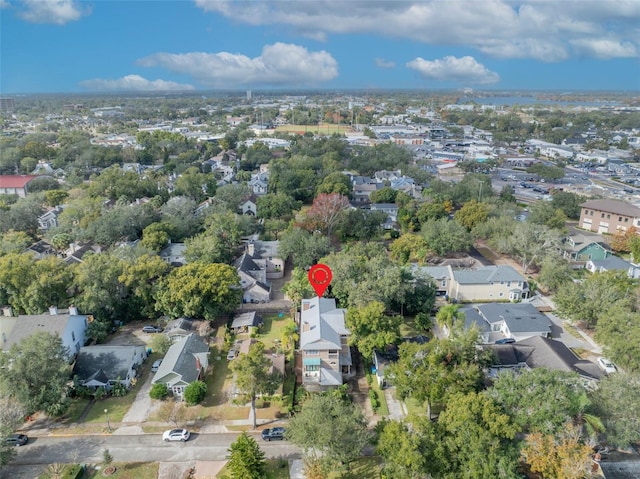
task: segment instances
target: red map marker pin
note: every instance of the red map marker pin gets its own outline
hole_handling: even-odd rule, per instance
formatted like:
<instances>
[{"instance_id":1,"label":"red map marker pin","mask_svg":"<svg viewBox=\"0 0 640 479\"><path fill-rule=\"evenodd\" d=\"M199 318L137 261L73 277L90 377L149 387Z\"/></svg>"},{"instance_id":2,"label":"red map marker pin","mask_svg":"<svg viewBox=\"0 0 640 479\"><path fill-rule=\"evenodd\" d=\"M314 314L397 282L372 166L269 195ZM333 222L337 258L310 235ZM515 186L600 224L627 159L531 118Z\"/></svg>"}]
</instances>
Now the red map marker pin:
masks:
<instances>
[{"instance_id":1,"label":"red map marker pin","mask_svg":"<svg viewBox=\"0 0 640 479\"><path fill-rule=\"evenodd\" d=\"M322 297L324 293L329 285L332 279L332 272L330 268L326 265L322 264L316 264L310 268L308 274L308 278L311 285L316 293L318 297Z\"/></svg>"}]
</instances>

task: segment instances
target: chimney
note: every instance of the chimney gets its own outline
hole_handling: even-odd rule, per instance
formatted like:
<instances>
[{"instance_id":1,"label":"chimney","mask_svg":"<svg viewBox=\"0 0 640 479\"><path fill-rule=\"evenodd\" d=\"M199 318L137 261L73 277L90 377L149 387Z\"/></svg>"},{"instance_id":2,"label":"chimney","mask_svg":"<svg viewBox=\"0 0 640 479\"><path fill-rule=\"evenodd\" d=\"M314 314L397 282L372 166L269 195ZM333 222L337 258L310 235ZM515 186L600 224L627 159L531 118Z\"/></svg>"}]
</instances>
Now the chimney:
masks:
<instances>
[{"instance_id":1,"label":"chimney","mask_svg":"<svg viewBox=\"0 0 640 479\"><path fill-rule=\"evenodd\" d=\"M200 360L198 356L195 357L196 361L196 368L199 374L201 372L202 368Z\"/></svg>"},{"instance_id":2,"label":"chimney","mask_svg":"<svg viewBox=\"0 0 640 479\"><path fill-rule=\"evenodd\" d=\"M249 242L247 246L247 251L250 256L253 256L255 252L255 245L253 242Z\"/></svg>"},{"instance_id":3,"label":"chimney","mask_svg":"<svg viewBox=\"0 0 640 479\"><path fill-rule=\"evenodd\" d=\"M2 311L4 316L7 317L11 317L13 316L13 312L12 307L8 306L7 307L3 307Z\"/></svg>"},{"instance_id":4,"label":"chimney","mask_svg":"<svg viewBox=\"0 0 640 479\"><path fill-rule=\"evenodd\" d=\"M69 308L69 314L72 315L78 315L78 312L77 307L73 306L75 305L70 305Z\"/></svg>"},{"instance_id":5,"label":"chimney","mask_svg":"<svg viewBox=\"0 0 640 479\"><path fill-rule=\"evenodd\" d=\"M57 307L55 306L51 306L50 305L49 310L50 315L57 315Z\"/></svg>"}]
</instances>

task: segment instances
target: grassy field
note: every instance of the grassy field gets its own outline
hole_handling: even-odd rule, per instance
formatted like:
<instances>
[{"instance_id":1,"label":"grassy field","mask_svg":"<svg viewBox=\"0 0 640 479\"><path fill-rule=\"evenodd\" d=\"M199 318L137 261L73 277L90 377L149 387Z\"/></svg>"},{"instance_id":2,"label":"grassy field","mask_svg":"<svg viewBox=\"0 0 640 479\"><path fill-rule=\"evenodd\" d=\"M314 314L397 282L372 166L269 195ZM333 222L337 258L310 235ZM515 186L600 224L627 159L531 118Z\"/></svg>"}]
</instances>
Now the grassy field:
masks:
<instances>
[{"instance_id":1,"label":"grassy field","mask_svg":"<svg viewBox=\"0 0 640 479\"><path fill-rule=\"evenodd\" d=\"M352 127L346 125L328 124L323 124L319 125L281 125L276 128L276 132L283 132L303 134L308 132L316 134L322 134L331 135L335 133L343 134L347 132L352 132L354 131Z\"/></svg>"}]
</instances>

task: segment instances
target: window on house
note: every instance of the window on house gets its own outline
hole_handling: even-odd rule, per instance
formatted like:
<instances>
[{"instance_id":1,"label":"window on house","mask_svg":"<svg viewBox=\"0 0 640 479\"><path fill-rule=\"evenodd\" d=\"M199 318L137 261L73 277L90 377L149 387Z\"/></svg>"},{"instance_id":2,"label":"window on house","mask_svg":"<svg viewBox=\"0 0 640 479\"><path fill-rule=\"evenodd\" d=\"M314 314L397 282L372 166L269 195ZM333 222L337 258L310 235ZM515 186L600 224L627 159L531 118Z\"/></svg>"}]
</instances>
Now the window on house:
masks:
<instances>
[{"instance_id":1,"label":"window on house","mask_svg":"<svg viewBox=\"0 0 640 479\"><path fill-rule=\"evenodd\" d=\"M594 212L595 211L591 211L589 212L590 216L593 216Z\"/></svg>"},{"instance_id":2,"label":"window on house","mask_svg":"<svg viewBox=\"0 0 640 479\"><path fill-rule=\"evenodd\" d=\"M619 217L618 220L620 223L622 221L622 217Z\"/></svg>"},{"instance_id":3,"label":"window on house","mask_svg":"<svg viewBox=\"0 0 640 479\"><path fill-rule=\"evenodd\" d=\"M624 218L624 222L627 223L629 219L630 218Z\"/></svg>"},{"instance_id":4,"label":"window on house","mask_svg":"<svg viewBox=\"0 0 640 479\"><path fill-rule=\"evenodd\" d=\"M510 287L511 285L511 281L508 281L507 283L507 287Z\"/></svg>"},{"instance_id":5,"label":"window on house","mask_svg":"<svg viewBox=\"0 0 640 479\"><path fill-rule=\"evenodd\" d=\"M501 291L499 294L500 297L503 297L504 295L503 291L502 293Z\"/></svg>"},{"instance_id":6,"label":"window on house","mask_svg":"<svg viewBox=\"0 0 640 479\"><path fill-rule=\"evenodd\" d=\"M307 356L315 356L319 355L319 350L308 350L306 353Z\"/></svg>"},{"instance_id":7,"label":"window on house","mask_svg":"<svg viewBox=\"0 0 640 479\"><path fill-rule=\"evenodd\" d=\"M443 287L447 286L446 285L446 280L442 280L441 285Z\"/></svg>"},{"instance_id":8,"label":"window on house","mask_svg":"<svg viewBox=\"0 0 640 479\"><path fill-rule=\"evenodd\" d=\"M601 218L604 218L605 217L604 213L601 213Z\"/></svg>"},{"instance_id":9,"label":"window on house","mask_svg":"<svg viewBox=\"0 0 640 479\"><path fill-rule=\"evenodd\" d=\"M608 214L607 215L607 219L610 219L610 216L612 215Z\"/></svg>"},{"instance_id":10,"label":"window on house","mask_svg":"<svg viewBox=\"0 0 640 479\"><path fill-rule=\"evenodd\" d=\"M319 365L308 365L304 367L307 372L315 372L319 371L320 367Z\"/></svg>"},{"instance_id":11,"label":"window on house","mask_svg":"<svg viewBox=\"0 0 640 479\"><path fill-rule=\"evenodd\" d=\"M73 330L72 332L72 341L76 342L75 341L75 334Z\"/></svg>"}]
</instances>

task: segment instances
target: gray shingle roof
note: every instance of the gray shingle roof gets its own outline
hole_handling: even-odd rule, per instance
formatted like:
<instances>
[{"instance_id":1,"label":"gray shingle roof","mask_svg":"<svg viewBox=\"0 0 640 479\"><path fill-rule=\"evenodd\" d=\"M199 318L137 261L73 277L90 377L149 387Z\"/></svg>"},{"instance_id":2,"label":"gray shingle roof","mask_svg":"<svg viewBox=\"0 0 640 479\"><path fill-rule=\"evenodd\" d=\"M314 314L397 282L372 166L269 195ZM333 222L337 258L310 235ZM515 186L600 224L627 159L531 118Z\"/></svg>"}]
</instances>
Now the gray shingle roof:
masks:
<instances>
[{"instance_id":1,"label":"gray shingle roof","mask_svg":"<svg viewBox=\"0 0 640 479\"><path fill-rule=\"evenodd\" d=\"M602 371L592 362L580 359L562 342L539 336L534 336L525 340L512 344L498 345L494 344L486 346L496 354L498 364L506 366L525 363L531 368L544 367L549 369L570 372L575 372L583 376L599 380L603 375Z\"/></svg>"},{"instance_id":2,"label":"gray shingle roof","mask_svg":"<svg viewBox=\"0 0 640 479\"><path fill-rule=\"evenodd\" d=\"M503 303L488 303L476 306L478 310L485 320L491 323L503 321L506 323L511 333L528 333L551 332L551 323L547 316L540 312L532 305L528 303L519 303L515 304Z\"/></svg>"},{"instance_id":3,"label":"gray shingle roof","mask_svg":"<svg viewBox=\"0 0 640 479\"><path fill-rule=\"evenodd\" d=\"M3 350L8 350L15 344L37 332L45 332L62 337L70 318L70 314L58 314L56 315L46 314L40 315L22 315L18 317L6 318L2 318L2 321L11 322L15 323L5 341L3 340L1 346Z\"/></svg>"},{"instance_id":4,"label":"gray shingle roof","mask_svg":"<svg viewBox=\"0 0 640 479\"><path fill-rule=\"evenodd\" d=\"M78 376L80 380L85 381L95 379L105 383L109 380L126 379L127 375L135 357L146 350L144 346L120 346L96 345L81 348L76 359L73 374Z\"/></svg>"},{"instance_id":5,"label":"gray shingle roof","mask_svg":"<svg viewBox=\"0 0 640 479\"><path fill-rule=\"evenodd\" d=\"M194 332L182 340L172 345L165 356L154 378L153 383L172 373L179 377L186 383L190 383L198 379L200 371L197 367L197 362L196 357L202 354L208 354L209 350L209 346L198 336Z\"/></svg>"},{"instance_id":6,"label":"gray shingle roof","mask_svg":"<svg viewBox=\"0 0 640 479\"><path fill-rule=\"evenodd\" d=\"M523 276L518 273L514 268L508 265L502 265L498 266L488 266L474 270L453 270L453 276L456 281L461 284L487 284L492 282L511 281L524 281Z\"/></svg>"},{"instance_id":7,"label":"gray shingle roof","mask_svg":"<svg viewBox=\"0 0 640 479\"><path fill-rule=\"evenodd\" d=\"M612 256L602 260L589 260L597 268L602 268L608 271L616 270L619 271L627 271L632 266L630 262L616 256Z\"/></svg>"}]
</instances>

